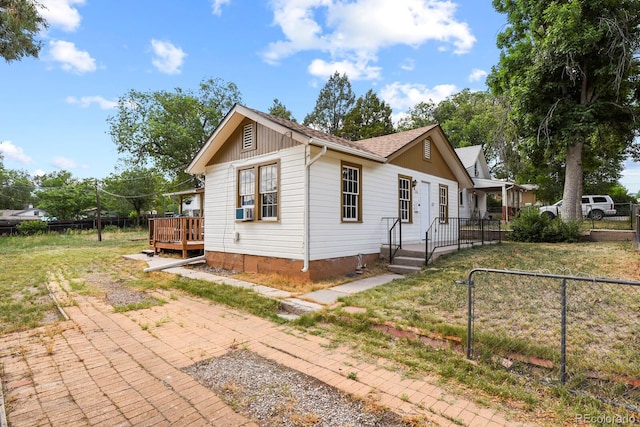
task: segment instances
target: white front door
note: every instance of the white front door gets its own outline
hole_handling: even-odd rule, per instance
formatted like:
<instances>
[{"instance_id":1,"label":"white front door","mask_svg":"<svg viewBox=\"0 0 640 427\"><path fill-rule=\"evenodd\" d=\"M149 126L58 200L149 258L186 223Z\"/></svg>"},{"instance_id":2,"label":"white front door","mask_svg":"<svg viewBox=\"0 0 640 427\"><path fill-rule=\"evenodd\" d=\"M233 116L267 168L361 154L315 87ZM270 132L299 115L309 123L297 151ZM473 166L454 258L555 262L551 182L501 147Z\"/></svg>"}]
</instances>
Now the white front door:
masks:
<instances>
[{"instance_id":1,"label":"white front door","mask_svg":"<svg viewBox=\"0 0 640 427\"><path fill-rule=\"evenodd\" d=\"M420 240L425 241L426 233L430 225L430 183L422 181L420 185L420 201L419 205L420 213L420 231L421 235Z\"/></svg>"}]
</instances>

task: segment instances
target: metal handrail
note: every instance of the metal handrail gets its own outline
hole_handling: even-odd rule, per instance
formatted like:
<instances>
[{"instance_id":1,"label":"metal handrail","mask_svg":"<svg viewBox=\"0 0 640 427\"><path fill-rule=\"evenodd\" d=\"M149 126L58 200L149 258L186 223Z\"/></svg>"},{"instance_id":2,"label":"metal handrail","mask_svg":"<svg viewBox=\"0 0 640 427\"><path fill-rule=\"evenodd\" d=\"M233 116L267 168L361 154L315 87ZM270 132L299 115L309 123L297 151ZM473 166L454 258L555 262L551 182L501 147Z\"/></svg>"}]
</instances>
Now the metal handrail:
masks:
<instances>
[{"instance_id":1,"label":"metal handrail","mask_svg":"<svg viewBox=\"0 0 640 427\"><path fill-rule=\"evenodd\" d=\"M492 242L496 240L491 232L497 231L497 240L501 242L501 224L499 220L470 218L447 217L449 218L436 217L425 234L425 266L429 263L436 249L441 247L456 246L459 251L463 245L473 245L477 243L483 246L485 242Z\"/></svg>"},{"instance_id":2,"label":"metal handrail","mask_svg":"<svg viewBox=\"0 0 640 427\"><path fill-rule=\"evenodd\" d=\"M389 263L392 263L393 259L398 251L402 246L402 223L401 218L397 217L383 217L382 219L387 221L388 236L389 256ZM389 225L389 221L394 221L390 227ZM396 240L396 226L397 228L397 234L398 238ZM394 243L397 241L397 244Z\"/></svg>"}]
</instances>

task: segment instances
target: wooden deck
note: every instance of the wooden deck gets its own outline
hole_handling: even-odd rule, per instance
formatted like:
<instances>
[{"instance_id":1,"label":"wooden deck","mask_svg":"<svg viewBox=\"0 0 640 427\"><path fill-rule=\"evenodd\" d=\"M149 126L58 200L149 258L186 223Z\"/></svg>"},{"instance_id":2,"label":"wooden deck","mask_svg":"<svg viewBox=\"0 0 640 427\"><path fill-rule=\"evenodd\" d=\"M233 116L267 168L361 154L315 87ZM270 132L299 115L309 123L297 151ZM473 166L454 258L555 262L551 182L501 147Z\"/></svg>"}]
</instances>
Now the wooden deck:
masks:
<instances>
[{"instance_id":1,"label":"wooden deck","mask_svg":"<svg viewBox=\"0 0 640 427\"><path fill-rule=\"evenodd\" d=\"M149 242L155 254L159 253L163 249L175 250L182 251L182 257L187 259L188 251L197 250L204 250L204 236L203 225L204 219L200 217L179 217L175 218L154 218L149 220Z\"/></svg>"}]
</instances>

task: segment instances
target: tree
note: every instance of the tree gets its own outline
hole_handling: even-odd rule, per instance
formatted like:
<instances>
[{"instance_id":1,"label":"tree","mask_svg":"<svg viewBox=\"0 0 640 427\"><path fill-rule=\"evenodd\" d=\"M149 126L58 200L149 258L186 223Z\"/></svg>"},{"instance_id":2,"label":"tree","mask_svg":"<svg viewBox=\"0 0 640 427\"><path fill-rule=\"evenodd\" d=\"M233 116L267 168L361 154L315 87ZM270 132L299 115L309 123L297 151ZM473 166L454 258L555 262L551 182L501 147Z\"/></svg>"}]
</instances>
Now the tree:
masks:
<instances>
[{"instance_id":1,"label":"tree","mask_svg":"<svg viewBox=\"0 0 640 427\"><path fill-rule=\"evenodd\" d=\"M594 0L589 2L549 0L535 2L526 0L492 0L496 10L507 15L508 26L498 36L497 46L502 49L499 64L493 68L488 81L494 93L507 97L512 108L512 116L519 129L524 151L534 154L541 165L555 161L564 165L564 176L562 216L565 221L582 217L580 202L584 186L584 165L594 163L606 156L617 157L631 148L638 131L638 122L633 119L638 115L640 87L640 70L637 56L640 48L640 3L636 0Z\"/></svg>"},{"instance_id":2,"label":"tree","mask_svg":"<svg viewBox=\"0 0 640 427\"><path fill-rule=\"evenodd\" d=\"M112 209L121 213L128 214L131 210L135 211L137 224L139 227L141 217L143 212L151 209L161 197L161 193L164 185L164 181L162 177L158 172L151 169L136 167L122 172L119 174L112 174L103 181L102 186L102 191L105 196L104 201L104 205Z\"/></svg>"},{"instance_id":3,"label":"tree","mask_svg":"<svg viewBox=\"0 0 640 427\"><path fill-rule=\"evenodd\" d=\"M430 100L427 102L421 102L417 104L412 108L409 109L406 115L399 120L398 125L398 131L405 131L424 127L435 124L436 120L434 116L435 104Z\"/></svg>"},{"instance_id":4,"label":"tree","mask_svg":"<svg viewBox=\"0 0 640 427\"><path fill-rule=\"evenodd\" d=\"M345 116L353 106L355 102L355 95L352 89L351 84L346 74L341 75L336 71L328 80L324 87L320 91L313 111L304 118L303 124L320 131L334 135L337 135L342 128Z\"/></svg>"},{"instance_id":5,"label":"tree","mask_svg":"<svg viewBox=\"0 0 640 427\"><path fill-rule=\"evenodd\" d=\"M241 102L241 95L235 84L216 79L208 79L201 82L197 92L176 88L174 92L163 91L149 92L130 91L118 100L117 114L108 118L109 132L120 153L125 153L130 156L127 160L130 164L142 167L153 166L171 178L188 179L185 170L201 147L234 104Z\"/></svg>"},{"instance_id":6,"label":"tree","mask_svg":"<svg viewBox=\"0 0 640 427\"><path fill-rule=\"evenodd\" d=\"M292 122L296 122L296 120L293 116L291 111L286 108L277 98L274 98L273 105L269 108L268 113L273 116L281 118Z\"/></svg>"},{"instance_id":7,"label":"tree","mask_svg":"<svg viewBox=\"0 0 640 427\"><path fill-rule=\"evenodd\" d=\"M15 210L26 209L33 200L33 193L35 186L27 171L22 171L9 169L5 169L0 161L0 209L10 209Z\"/></svg>"},{"instance_id":8,"label":"tree","mask_svg":"<svg viewBox=\"0 0 640 427\"><path fill-rule=\"evenodd\" d=\"M54 172L38 178L38 188L36 191L36 196L38 200L38 207L46 211L49 216L67 220L74 220L78 219L90 208L96 206L96 193L93 179L80 179L74 178L70 172L64 171Z\"/></svg>"},{"instance_id":9,"label":"tree","mask_svg":"<svg viewBox=\"0 0 640 427\"><path fill-rule=\"evenodd\" d=\"M382 100L370 89L364 96L358 98L354 107L345 116L342 128L339 133L343 137L354 141L364 139L390 134L394 132L393 122L391 118L392 110L390 106Z\"/></svg>"},{"instance_id":10,"label":"tree","mask_svg":"<svg viewBox=\"0 0 640 427\"><path fill-rule=\"evenodd\" d=\"M47 23L39 14L37 8L39 4L32 0L0 0L0 55L8 62L19 60L26 56L37 57L43 43L35 38L38 33L47 27Z\"/></svg>"}]
</instances>

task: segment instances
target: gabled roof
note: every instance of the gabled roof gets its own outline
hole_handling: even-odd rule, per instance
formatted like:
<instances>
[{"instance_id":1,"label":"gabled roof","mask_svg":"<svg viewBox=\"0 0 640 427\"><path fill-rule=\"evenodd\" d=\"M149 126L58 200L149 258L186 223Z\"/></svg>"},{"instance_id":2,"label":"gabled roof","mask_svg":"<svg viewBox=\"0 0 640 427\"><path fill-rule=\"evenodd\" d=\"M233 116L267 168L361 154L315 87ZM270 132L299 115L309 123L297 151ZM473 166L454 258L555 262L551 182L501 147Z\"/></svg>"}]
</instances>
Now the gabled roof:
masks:
<instances>
[{"instance_id":1,"label":"gabled roof","mask_svg":"<svg viewBox=\"0 0 640 427\"><path fill-rule=\"evenodd\" d=\"M303 144L308 144L320 146L326 146L330 149L358 156L382 163L386 161L386 158L358 145L351 141L310 128L300 124L283 119L241 105L237 103L227 114L191 162L186 171L192 174L204 173L206 162L220 149L222 145L244 119L248 118L258 123L283 134L291 132L291 139Z\"/></svg>"},{"instance_id":2,"label":"gabled roof","mask_svg":"<svg viewBox=\"0 0 640 427\"><path fill-rule=\"evenodd\" d=\"M429 126L415 129L357 141L355 144L362 148L370 151L378 155L388 158L409 144L415 141L429 131L437 127L439 125L431 125Z\"/></svg>"},{"instance_id":3,"label":"gabled roof","mask_svg":"<svg viewBox=\"0 0 640 427\"><path fill-rule=\"evenodd\" d=\"M473 145L475 146L460 147L455 149L455 151L465 168L470 172L476 163L477 163L480 169L478 175L473 178L478 178L491 179L491 173L487 164L485 155L481 145Z\"/></svg>"},{"instance_id":4,"label":"gabled roof","mask_svg":"<svg viewBox=\"0 0 640 427\"><path fill-rule=\"evenodd\" d=\"M436 131L442 138L435 138L434 142L449 165L455 164L459 167L452 167L453 172L463 188L472 186L471 178L455 153L439 125L433 125L416 129L358 141L352 141L316 130L295 122L290 121L256 110L237 104L227 113L216 129L196 155L187 169L187 173L196 174L204 173L207 162L211 159L240 124L247 118L282 134L290 133L292 139L300 143L326 147L332 150L357 156L381 163L386 163L409 147L422 142L426 133Z\"/></svg>"}]
</instances>

